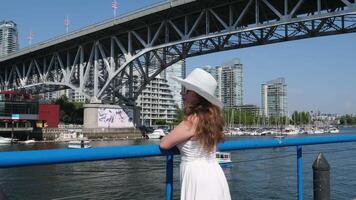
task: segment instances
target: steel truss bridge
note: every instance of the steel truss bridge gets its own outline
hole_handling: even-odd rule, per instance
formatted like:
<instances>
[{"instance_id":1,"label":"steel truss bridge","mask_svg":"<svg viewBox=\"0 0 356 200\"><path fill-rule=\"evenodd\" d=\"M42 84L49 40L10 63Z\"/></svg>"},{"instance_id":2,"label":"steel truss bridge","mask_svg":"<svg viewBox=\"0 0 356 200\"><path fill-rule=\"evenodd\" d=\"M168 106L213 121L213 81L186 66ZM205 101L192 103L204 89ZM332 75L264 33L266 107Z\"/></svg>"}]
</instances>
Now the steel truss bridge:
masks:
<instances>
[{"instance_id":1,"label":"steel truss bridge","mask_svg":"<svg viewBox=\"0 0 356 200\"><path fill-rule=\"evenodd\" d=\"M134 105L138 96L148 83L166 68L180 60L195 56L221 51L282 42L314 37L356 32L356 0L172 0L155 5L108 21L102 22L22 50L16 53L0 58L0 90L7 90L26 89L33 93L40 93L70 88L83 94L88 98L128 105Z\"/></svg>"}]
</instances>

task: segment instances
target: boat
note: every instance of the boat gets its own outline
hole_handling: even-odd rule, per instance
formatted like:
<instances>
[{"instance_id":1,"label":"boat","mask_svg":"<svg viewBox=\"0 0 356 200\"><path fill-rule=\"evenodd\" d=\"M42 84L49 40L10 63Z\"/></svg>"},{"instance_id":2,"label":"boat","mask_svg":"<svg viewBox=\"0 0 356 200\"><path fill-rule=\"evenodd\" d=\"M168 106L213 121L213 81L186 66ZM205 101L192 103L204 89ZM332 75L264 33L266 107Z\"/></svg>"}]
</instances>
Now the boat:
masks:
<instances>
[{"instance_id":1,"label":"boat","mask_svg":"<svg viewBox=\"0 0 356 200\"><path fill-rule=\"evenodd\" d=\"M74 149L87 148L91 148L90 141L88 140L83 139L81 140L73 140L69 142L68 147L69 148Z\"/></svg>"},{"instance_id":2,"label":"boat","mask_svg":"<svg viewBox=\"0 0 356 200\"><path fill-rule=\"evenodd\" d=\"M160 139L166 135L163 129L155 129L152 133L148 134L147 135L148 138L151 139Z\"/></svg>"},{"instance_id":3,"label":"boat","mask_svg":"<svg viewBox=\"0 0 356 200\"><path fill-rule=\"evenodd\" d=\"M11 144L12 143L12 139L11 138L1 137L0 135L0 144Z\"/></svg>"},{"instance_id":4,"label":"boat","mask_svg":"<svg viewBox=\"0 0 356 200\"><path fill-rule=\"evenodd\" d=\"M334 127L330 128L329 128L328 132L331 133L339 133L340 132L339 129L338 129Z\"/></svg>"},{"instance_id":5,"label":"boat","mask_svg":"<svg viewBox=\"0 0 356 200\"><path fill-rule=\"evenodd\" d=\"M282 133L282 134L287 135L296 135L300 133L299 129L292 125L289 125L285 127Z\"/></svg>"},{"instance_id":6,"label":"boat","mask_svg":"<svg viewBox=\"0 0 356 200\"><path fill-rule=\"evenodd\" d=\"M21 141L18 143L25 144L31 144L36 142L36 141L32 139L30 140Z\"/></svg>"},{"instance_id":7,"label":"boat","mask_svg":"<svg viewBox=\"0 0 356 200\"><path fill-rule=\"evenodd\" d=\"M273 138L280 139L284 139L286 137L282 135L276 135L274 136L273 137Z\"/></svg>"},{"instance_id":8,"label":"boat","mask_svg":"<svg viewBox=\"0 0 356 200\"><path fill-rule=\"evenodd\" d=\"M227 164L232 162L231 159L231 153L227 152L216 152L216 158L219 164Z\"/></svg>"},{"instance_id":9,"label":"boat","mask_svg":"<svg viewBox=\"0 0 356 200\"><path fill-rule=\"evenodd\" d=\"M313 131L314 134L323 134L324 132L324 130L323 129L315 128Z\"/></svg>"},{"instance_id":10,"label":"boat","mask_svg":"<svg viewBox=\"0 0 356 200\"><path fill-rule=\"evenodd\" d=\"M244 134L240 129L241 128L231 128L229 129L228 129L226 134L229 135L236 135L240 136Z\"/></svg>"}]
</instances>

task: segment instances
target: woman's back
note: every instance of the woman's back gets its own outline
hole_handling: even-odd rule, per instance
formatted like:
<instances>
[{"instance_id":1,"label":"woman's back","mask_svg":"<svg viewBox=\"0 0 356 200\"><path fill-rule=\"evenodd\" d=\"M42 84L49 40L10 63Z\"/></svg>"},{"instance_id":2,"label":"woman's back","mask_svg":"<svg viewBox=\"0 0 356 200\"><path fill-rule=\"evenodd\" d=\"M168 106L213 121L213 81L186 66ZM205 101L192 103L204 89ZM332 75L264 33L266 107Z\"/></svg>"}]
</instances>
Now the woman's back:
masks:
<instances>
[{"instance_id":1,"label":"woman's back","mask_svg":"<svg viewBox=\"0 0 356 200\"><path fill-rule=\"evenodd\" d=\"M181 155L180 175L181 183L181 200L229 200L231 199L228 185L224 174L222 170L215 157L215 151L211 152L204 149L202 145L198 141L194 140L189 140L178 145Z\"/></svg>"},{"instance_id":2,"label":"woman's back","mask_svg":"<svg viewBox=\"0 0 356 200\"><path fill-rule=\"evenodd\" d=\"M188 162L196 160L200 160L204 159L205 160L216 161L215 156L215 151L211 152L209 152L203 148L203 146L197 141L192 139L177 145L180 151L181 155L181 161L184 162Z\"/></svg>"}]
</instances>

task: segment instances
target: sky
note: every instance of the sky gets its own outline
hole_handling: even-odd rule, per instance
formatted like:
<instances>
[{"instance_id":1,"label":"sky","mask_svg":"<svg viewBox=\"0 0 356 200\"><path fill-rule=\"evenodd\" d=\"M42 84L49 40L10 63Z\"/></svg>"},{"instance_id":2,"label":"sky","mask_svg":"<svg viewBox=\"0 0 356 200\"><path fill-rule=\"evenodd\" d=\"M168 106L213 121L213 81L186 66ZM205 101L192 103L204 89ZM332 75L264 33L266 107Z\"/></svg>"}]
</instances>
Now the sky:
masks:
<instances>
[{"instance_id":1,"label":"sky","mask_svg":"<svg viewBox=\"0 0 356 200\"><path fill-rule=\"evenodd\" d=\"M220 52L186 59L187 71L189 72L194 68L208 65L217 66L238 57L243 65L243 76L244 104L250 104L261 105L261 83L280 77L285 77L288 87L288 109L290 113L297 111L319 111L323 113L346 114L356 114L356 33L350 33L341 35L322 37L301 40ZM13 20L18 26L20 49L29 46L28 35L32 31L32 45L67 33L64 23L65 16L69 17L69 31L74 31L87 26L107 20L113 17L113 11L111 7L111 0L26 0L1 0L0 13L0 20ZM118 6L116 12L117 16L160 2L162 0L117 0Z\"/></svg>"}]
</instances>

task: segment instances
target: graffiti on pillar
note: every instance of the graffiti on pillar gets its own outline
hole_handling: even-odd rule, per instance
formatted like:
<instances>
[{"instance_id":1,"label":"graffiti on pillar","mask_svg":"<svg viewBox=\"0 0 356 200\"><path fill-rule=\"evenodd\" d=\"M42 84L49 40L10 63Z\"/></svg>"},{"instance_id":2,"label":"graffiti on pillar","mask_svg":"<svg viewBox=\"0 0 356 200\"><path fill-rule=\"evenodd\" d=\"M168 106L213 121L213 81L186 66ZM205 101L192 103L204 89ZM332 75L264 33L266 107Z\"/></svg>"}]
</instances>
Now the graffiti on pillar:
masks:
<instances>
[{"instance_id":1,"label":"graffiti on pillar","mask_svg":"<svg viewBox=\"0 0 356 200\"><path fill-rule=\"evenodd\" d=\"M103 128L124 128L133 127L132 117L129 116L123 109L103 108L99 108L98 111L98 127Z\"/></svg>"}]
</instances>

